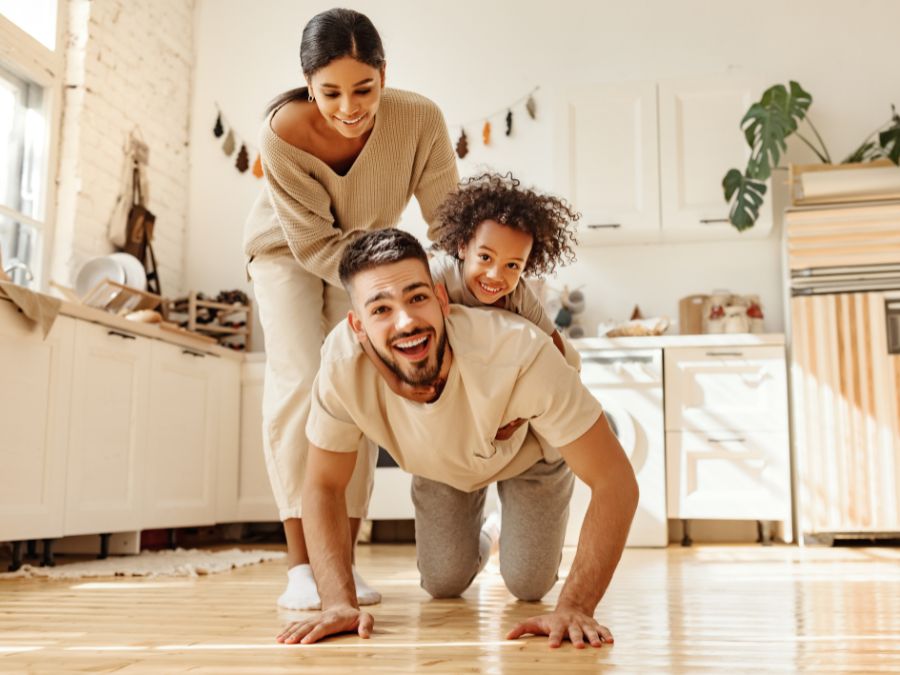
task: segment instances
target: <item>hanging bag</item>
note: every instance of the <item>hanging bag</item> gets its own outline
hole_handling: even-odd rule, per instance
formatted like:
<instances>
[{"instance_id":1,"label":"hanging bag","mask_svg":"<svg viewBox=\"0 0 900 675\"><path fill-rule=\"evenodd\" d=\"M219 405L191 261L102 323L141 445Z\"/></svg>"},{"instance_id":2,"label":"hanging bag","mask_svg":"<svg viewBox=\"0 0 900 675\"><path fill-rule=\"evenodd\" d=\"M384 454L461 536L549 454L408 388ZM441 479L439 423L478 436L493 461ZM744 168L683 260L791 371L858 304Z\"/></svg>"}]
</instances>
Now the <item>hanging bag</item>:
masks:
<instances>
[{"instance_id":1,"label":"hanging bag","mask_svg":"<svg viewBox=\"0 0 900 675\"><path fill-rule=\"evenodd\" d=\"M133 171L132 203L128 216L125 241L122 250L132 255L142 262L146 271L147 281L147 290L161 296L161 291L157 263L152 244L155 220L155 215L144 206L138 162L135 161Z\"/></svg>"}]
</instances>

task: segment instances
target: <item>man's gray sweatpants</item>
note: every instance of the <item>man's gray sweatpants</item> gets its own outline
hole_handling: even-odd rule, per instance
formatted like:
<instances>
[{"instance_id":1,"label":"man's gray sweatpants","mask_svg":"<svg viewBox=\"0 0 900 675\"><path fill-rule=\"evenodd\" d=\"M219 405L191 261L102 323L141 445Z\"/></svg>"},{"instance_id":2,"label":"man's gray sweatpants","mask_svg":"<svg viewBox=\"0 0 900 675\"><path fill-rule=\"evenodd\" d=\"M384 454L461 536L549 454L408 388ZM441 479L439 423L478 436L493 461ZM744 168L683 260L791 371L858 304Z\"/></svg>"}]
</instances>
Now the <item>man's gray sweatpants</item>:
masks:
<instances>
[{"instance_id":1,"label":"man's gray sweatpants","mask_svg":"<svg viewBox=\"0 0 900 675\"><path fill-rule=\"evenodd\" d=\"M500 571L508 589L520 600L538 601L551 589L557 579L574 480L573 475L563 460L550 463L541 460L518 476L498 482L498 491L501 502ZM442 483L415 476L412 482L412 497L416 512L415 529L418 563L422 587L435 598L457 597L466 590L487 561L490 546L481 535L486 487L468 494Z\"/></svg>"}]
</instances>

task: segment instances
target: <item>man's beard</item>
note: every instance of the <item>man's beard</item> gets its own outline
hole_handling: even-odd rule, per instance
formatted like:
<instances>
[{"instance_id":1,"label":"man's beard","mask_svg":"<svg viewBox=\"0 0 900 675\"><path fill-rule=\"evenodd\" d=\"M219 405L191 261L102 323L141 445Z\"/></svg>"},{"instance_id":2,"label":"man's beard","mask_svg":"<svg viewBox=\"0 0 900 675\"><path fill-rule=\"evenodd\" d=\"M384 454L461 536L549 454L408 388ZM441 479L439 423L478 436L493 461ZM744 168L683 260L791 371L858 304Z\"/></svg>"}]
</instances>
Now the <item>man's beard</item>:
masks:
<instances>
[{"instance_id":1,"label":"man's beard","mask_svg":"<svg viewBox=\"0 0 900 675\"><path fill-rule=\"evenodd\" d=\"M433 368L428 368L429 357L417 364L411 364L416 369L412 375L406 373L399 365L397 361L383 354L380 349L374 348L375 352L381 360L402 382L412 386L431 386L438 380L442 367L447 345L447 333L445 328L441 334L437 347L437 356L436 363ZM398 336L395 340L402 339L408 336Z\"/></svg>"}]
</instances>

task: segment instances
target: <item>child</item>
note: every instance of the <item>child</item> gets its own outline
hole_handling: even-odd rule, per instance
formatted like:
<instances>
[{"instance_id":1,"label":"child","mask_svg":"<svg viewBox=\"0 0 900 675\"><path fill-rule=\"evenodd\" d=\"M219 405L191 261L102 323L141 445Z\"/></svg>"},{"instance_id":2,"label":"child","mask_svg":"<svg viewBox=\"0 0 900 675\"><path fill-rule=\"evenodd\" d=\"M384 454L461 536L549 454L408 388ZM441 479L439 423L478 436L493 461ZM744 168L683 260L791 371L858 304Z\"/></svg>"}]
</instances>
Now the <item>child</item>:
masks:
<instances>
[{"instance_id":1,"label":"child","mask_svg":"<svg viewBox=\"0 0 900 675\"><path fill-rule=\"evenodd\" d=\"M444 283L451 302L471 306L490 306L514 312L528 319L549 335L559 350L565 355L567 351L551 319L546 314L537 296L522 276L541 276L553 272L557 266L574 260L574 223L581 217L564 200L523 188L512 175L484 174L463 181L457 191L451 193L438 210L438 218L441 224L436 248L443 252L432 259L431 270L435 283Z\"/></svg>"}]
</instances>

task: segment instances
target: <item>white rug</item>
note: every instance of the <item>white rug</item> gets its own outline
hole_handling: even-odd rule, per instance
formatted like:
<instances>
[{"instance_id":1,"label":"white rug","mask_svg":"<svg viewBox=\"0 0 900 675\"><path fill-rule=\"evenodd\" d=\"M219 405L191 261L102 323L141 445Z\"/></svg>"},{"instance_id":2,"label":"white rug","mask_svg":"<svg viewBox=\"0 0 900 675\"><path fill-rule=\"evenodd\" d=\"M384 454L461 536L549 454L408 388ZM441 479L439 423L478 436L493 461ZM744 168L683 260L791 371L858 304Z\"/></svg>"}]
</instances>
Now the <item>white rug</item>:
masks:
<instances>
[{"instance_id":1,"label":"white rug","mask_svg":"<svg viewBox=\"0 0 900 675\"><path fill-rule=\"evenodd\" d=\"M278 551L233 549L218 551L179 548L175 550L145 551L133 556L112 556L103 560L96 560L46 567L25 565L15 572L0 573L0 580L23 578L75 579L80 578L118 576L196 576L224 572L235 568L283 558L287 554Z\"/></svg>"}]
</instances>

